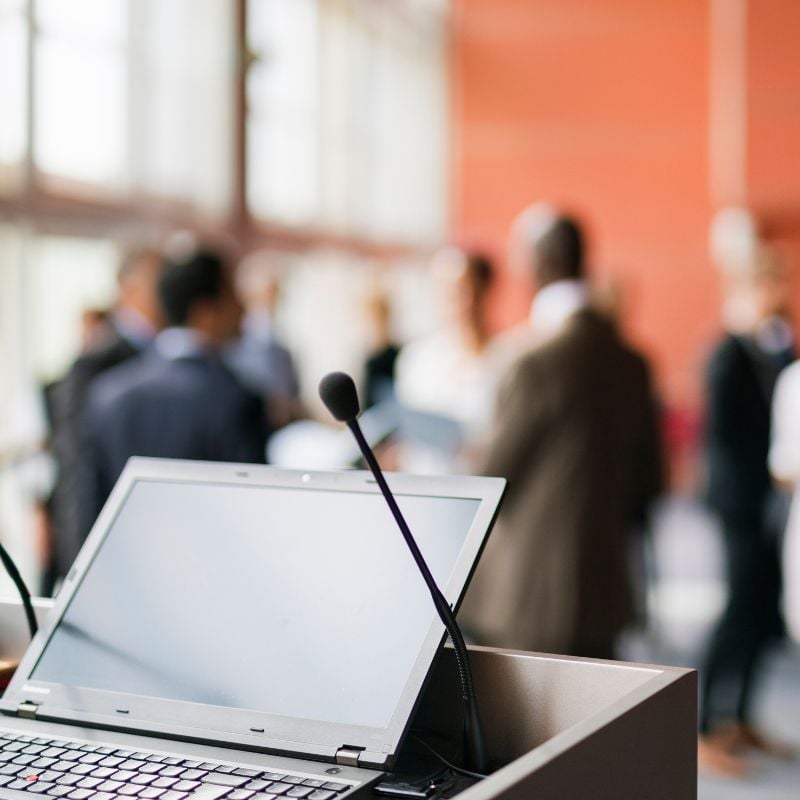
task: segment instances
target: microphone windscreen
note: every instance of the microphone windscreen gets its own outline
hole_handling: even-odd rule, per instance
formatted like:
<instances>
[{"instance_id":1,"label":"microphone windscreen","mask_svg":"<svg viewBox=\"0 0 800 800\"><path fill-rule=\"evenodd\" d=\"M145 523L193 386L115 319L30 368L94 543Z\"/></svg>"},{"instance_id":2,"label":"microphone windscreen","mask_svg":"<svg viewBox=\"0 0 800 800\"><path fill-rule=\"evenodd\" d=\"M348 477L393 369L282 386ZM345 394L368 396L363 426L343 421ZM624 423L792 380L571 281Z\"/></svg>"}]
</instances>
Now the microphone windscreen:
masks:
<instances>
[{"instance_id":1,"label":"microphone windscreen","mask_svg":"<svg viewBox=\"0 0 800 800\"><path fill-rule=\"evenodd\" d=\"M348 374L341 372L334 372L324 376L319 385L319 395L323 402L335 419L344 422L350 422L356 419L360 411L359 401L356 388L353 380Z\"/></svg>"}]
</instances>

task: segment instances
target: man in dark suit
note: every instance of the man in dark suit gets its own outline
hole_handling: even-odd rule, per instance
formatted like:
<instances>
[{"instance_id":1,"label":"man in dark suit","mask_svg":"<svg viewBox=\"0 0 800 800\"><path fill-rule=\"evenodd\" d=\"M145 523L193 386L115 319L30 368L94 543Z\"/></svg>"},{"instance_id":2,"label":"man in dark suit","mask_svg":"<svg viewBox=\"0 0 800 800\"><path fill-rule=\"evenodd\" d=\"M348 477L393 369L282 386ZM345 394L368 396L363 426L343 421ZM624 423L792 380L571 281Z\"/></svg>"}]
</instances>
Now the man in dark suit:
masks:
<instances>
[{"instance_id":1,"label":"man in dark suit","mask_svg":"<svg viewBox=\"0 0 800 800\"><path fill-rule=\"evenodd\" d=\"M202 250L183 260L168 264L159 282L158 292L169 327L159 334L152 349L101 376L91 387L84 424L87 456L82 469L81 497L86 514L82 531L87 533L128 459L133 455L220 461L263 462L267 435L265 409L260 400L245 390L222 362L219 350L239 332L242 310L234 292L230 271L219 255Z\"/></svg>"},{"instance_id":2,"label":"man in dark suit","mask_svg":"<svg viewBox=\"0 0 800 800\"><path fill-rule=\"evenodd\" d=\"M143 249L130 252L123 260L118 275L119 294L114 308L106 321L106 332L102 340L86 350L74 363L64 377L54 385L48 395L52 426L52 447L57 467L57 477L49 503L53 541L50 572L51 583L67 573L82 544L78 495L78 466L83 456L80 440L80 422L89 388L99 375L140 353L152 340L161 322L160 306L157 297L156 286L163 267L162 257L156 251ZM53 589L51 585L45 587L45 591Z\"/></svg>"},{"instance_id":3,"label":"man in dark suit","mask_svg":"<svg viewBox=\"0 0 800 800\"><path fill-rule=\"evenodd\" d=\"M500 389L484 473L508 478L508 490L496 529L489 541L465 601L463 618L480 644L594 657L613 658L615 638L634 615L627 560L630 534L661 487L661 456L656 412L646 362L623 342L611 322L592 308L584 274L584 240L578 224L570 218L554 216L536 232L529 255L538 289L530 319L541 340L516 360Z\"/></svg>"},{"instance_id":4,"label":"man in dark suit","mask_svg":"<svg viewBox=\"0 0 800 800\"><path fill-rule=\"evenodd\" d=\"M781 576L779 557L779 539L783 521L776 512L781 507L768 471L772 396L779 371L792 360L792 333L784 318L788 291L786 277L778 264L762 258L739 300L749 300L749 320L741 332L727 334L715 349L707 368L707 409L708 503L720 521L727 562L728 601L725 609L717 623L701 670L702 692L700 761L711 771L734 776L746 773L746 764L735 755L742 745L768 750L773 746L752 727L752 694L768 646L783 634L780 610Z\"/></svg>"}]
</instances>

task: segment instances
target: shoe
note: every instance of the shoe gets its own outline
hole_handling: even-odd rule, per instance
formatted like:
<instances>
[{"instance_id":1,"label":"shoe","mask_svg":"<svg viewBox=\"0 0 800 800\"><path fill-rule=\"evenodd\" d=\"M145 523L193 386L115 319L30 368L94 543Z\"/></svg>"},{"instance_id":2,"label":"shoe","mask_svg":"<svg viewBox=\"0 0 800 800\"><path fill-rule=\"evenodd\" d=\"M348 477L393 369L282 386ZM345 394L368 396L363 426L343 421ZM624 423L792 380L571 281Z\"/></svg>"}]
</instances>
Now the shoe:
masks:
<instances>
[{"instance_id":1,"label":"shoe","mask_svg":"<svg viewBox=\"0 0 800 800\"><path fill-rule=\"evenodd\" d=\"M699 736L698 743L698 770L703 775L712 777L743 780L752 777L753 769L745 759L732 753L722 739L715 735Z\"/></svg>"},{"instance_id":2,"label":"shoe","mask_svg":"<svg viewBox=\"0 0 800 800\"><path fill-rule=\"evenodd\" d=\"M733 723L720 732L728 741L731 751L753 750L774 758L787 761L795 758L796 754L793 748L786 743L771 739L753 727L743 723Z\"/></svg>"}]
</instances>

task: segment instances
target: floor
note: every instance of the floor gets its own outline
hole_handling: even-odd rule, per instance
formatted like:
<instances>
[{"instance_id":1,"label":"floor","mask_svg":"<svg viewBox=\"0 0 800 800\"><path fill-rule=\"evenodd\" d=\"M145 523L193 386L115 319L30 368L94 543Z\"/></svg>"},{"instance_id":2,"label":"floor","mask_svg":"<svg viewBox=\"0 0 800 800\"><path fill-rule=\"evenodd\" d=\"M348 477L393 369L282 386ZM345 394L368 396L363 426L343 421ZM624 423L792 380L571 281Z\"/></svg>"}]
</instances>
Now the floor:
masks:
<instances>
[{"instance_id":1,"label":"floor","mask_svg":"<svg viewBox=\"0 0 800 800\"><path fill-rule=\"evenodd\" d=\"M630 638L624 645L624 657L659 663L696 666L706 637L716 615L724 602L724 588L721 578L722 556L714 523L697 504L686 500L673 499L665 503L658 513L652 542L644 556L654 580L649 595L651 628L646 635ZM789 763L766 759L754 759L755 772L752 778L742 781L713 779L700 776L698 800L800 800L800 647L788 645L771 659L760 697L760 726L772 736L795 746L799 758Z\"/></svg>"}]
</instances>

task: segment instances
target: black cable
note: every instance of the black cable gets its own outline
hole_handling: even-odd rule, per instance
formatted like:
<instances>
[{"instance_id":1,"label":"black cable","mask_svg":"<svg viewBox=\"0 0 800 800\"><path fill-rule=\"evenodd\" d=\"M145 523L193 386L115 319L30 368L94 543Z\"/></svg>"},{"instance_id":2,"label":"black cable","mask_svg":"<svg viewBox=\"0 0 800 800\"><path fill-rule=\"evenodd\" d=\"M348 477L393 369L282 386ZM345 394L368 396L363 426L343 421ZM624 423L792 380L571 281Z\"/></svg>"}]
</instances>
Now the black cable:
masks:
<instances>
[{"instance_id":1,"label":"black cable","mask_svg":"<svg viewBox=\"0 0 800 800\"><path fill-rule=\"evenodd\" d=\"M32 638L37 634L38 627L30 593L15 563L1 543L0 545L0 559L8 574L18 590L26 616L29 629Z\"/></svg>"},{"instance_id":2,"label":"black cable","mask_svg":"<svg viewBox=\"0 0 800 800\"><path fill-rule=\"evenodd\" d=\"M480 780L485 779L490 776L481 773L475 772L456 766L439 753L436 749L424 740L418 734L413 734L415 740L428 750L432 755L451 771L468 777Z\"/></svg>"},{"instance_id":3,"label":"black cable","mask_svg":"<svg viewBox=\"0 0 800 800\"><path fill-rule=\"evenodd\" d=\"M382 492L398 526L430 592L436 610L449 635L454 649L462 690L462 697L465 704L464 741L469 763L479 771L486 768L487 760L483 736L466 645L451 608L435 581L422 554L388 485L381 469L371 449L367 443L356 419L352 419L346 423L354 436L371 471Z\"/></svg>"}]
</instances>

